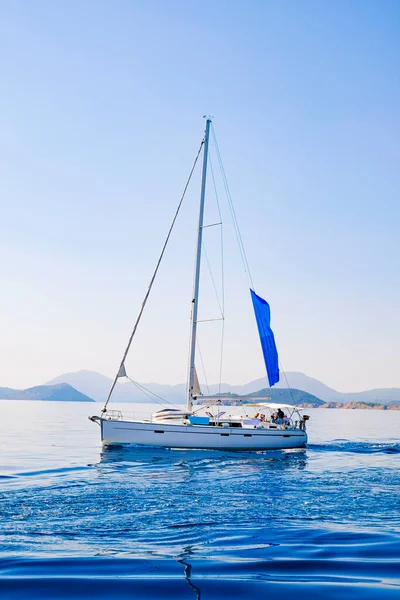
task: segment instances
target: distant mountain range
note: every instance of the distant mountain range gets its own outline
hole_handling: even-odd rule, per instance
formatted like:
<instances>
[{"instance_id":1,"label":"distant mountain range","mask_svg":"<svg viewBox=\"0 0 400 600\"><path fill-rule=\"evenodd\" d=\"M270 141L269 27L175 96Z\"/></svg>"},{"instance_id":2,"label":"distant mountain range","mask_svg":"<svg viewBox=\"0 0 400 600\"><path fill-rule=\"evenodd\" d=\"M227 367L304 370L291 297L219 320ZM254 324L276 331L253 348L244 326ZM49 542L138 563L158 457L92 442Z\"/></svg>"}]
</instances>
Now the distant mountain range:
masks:
<instances>
[{"instance_id":1,"label":"distant mountain range","mask_svg":"<svg viewBox=\"0 0 400 600\"><path fill-rule=\"evenodd\" d=\"M288 372L281 382L270 390L265 388L266 378L261 378L244 385L233 385L227 384L202 386L203 393L210 395L224 394L227 400L234 402L235 396L270 396L272 402L330 408L343 406L347 408L368 407L373 403L380 405L384 408L400 406L400 388L392 388L371 390L355 393L340 393L317 380L299 372ZM97 372L82 370L61 375L45 384L22 390L7 388L0 388L0 399L61 401L78 402L105 402L112 383L111 379ZM113 396L113 402L154 402L158 400L166 400L179 404L185 402L186 384L166 385L152 383L140 384L140 388L145 388L145 392L127 380L120 380L116 385ZM369 406L361 406L368 402Z\"/></svg>"},{"instance_id":2,"label":"distant mountain range","mask_svg":"<svg viewBox=\"0 0 400 600\"><path fill-rule=\"evenodd\" d=\"M389 404L394 403L400 403L400 388L390 388L370 390L356 393L341 393L327 386L320 381L299 372L288 372L272 390L272 399L278 401L279 391L289 387L293 391L300 391L305 392L325 402L337 402L341 403L358 402L373 402ZM140 384L151 392L148 396L129 381L120 380L117 384L112 399L117 402L154 402L154 394L164 399L178 403L183 403L185 399L186 384L166 385L152 383ZM67 383L87 396L101 402L105 401L112 383L111 379L99 373L85 370L67 373L49 381L48 385ZM234 385L226 384L206 386L202 385L203 393L210 395L229 392L240 395L245 395L259 393L266 387L266 378L260 378L244 385Z\"/></svg>"},{"instance_id":3,"label":"distant mountain range","mask_svg":"<svg viewBox=\"0 0 400 600\"><path fill-rule=\"evenodd\" d=\"M86 395L80 392L66 382L54 385L45 385L37 386L23 390L19 390L10 388L0 387L0 400L4 399L11 400L37 400L58 401L81 402L94 402L94 400Z\"/></svg>"},{"instance_id":4,"label":"distant mountain range","mask_svg":"<svg viewBox=\"0 0 400 600\"><path fill-rule=\"evenodd\" d=\"M388 404L392 403L400 402L400 388L382 388L369 390L358 392L343 393L327 386L323 382L299 372L287 372L286 378L290 387L300 389L308 392L327 402L338 402L342 403L355 402L375 402ZM280 388L288 388L284 377L275 387Z\"/></svg>"}]
</instances>

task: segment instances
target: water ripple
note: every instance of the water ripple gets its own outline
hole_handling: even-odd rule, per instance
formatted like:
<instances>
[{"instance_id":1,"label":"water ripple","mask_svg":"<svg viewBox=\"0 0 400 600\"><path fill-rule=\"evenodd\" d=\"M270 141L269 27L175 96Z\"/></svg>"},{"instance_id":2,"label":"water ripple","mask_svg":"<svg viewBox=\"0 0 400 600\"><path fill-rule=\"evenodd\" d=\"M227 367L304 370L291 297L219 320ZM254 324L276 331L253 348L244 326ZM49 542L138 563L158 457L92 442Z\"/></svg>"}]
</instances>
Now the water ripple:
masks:
<instances>
[{"instance_id":1,"label":"water ripple","mask_svg":"<svg viewBox=\"0 0 400 600\"><path fill-rule=\"evenodd\" d=\"M72 411L64 425L69 437L62 440L50 431L39 440L37 447L30 438L28 449L11 445L22 437L5 438L0 455L6 457L0 480L0 587L2 600L78 598L115 599L140 598L245 598L254 597L291 598L300 593L309 600L324 598L394 600L400 597L399 578L400 548L400 445L393 425L390 438L389 426L399 415L390 417L380 438L374 429L374 439L349 439L336 423L334 440L330 439L331 429L304 450L245 452L121 448L100 449L96 430L78 428ZM357 423L366 416L360 415L345 417ZM68 427L69 417L75 428ZM387 419L385 414L373 418Z\"/></svg>"}]
</instances>

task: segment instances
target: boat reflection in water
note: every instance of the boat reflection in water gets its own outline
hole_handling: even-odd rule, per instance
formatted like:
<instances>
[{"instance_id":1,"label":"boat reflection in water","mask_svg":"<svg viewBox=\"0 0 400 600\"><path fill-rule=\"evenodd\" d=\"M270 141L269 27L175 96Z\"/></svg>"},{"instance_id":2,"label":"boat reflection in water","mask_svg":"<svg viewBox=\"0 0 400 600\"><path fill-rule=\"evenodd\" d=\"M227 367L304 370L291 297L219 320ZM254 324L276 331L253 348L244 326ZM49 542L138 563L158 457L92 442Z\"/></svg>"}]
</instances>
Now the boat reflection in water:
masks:
<instances>
[{"instance_id":1,"label":"boat reflection in water","mask_svg":"<svg viewBox=\"0 0 400 600\"><path fill-rule=\"evenodd\" d=\"M186 468L190 470L192 475L197 471L201 472L207 470L217 470L220 475L225 470L239 469L242 475L245 468L249 471L258 471L267 468L273 470L278 469L303 470L307 464L307 452L306 448L281 450L241 451L197 450L173 449L154 447L140 447L132 445L119 445L114 444L103 446L100 455L99 466L115 467L121 469L161 467L166 467L166 474L172 468Z\"/></svg>"}]
</instances>

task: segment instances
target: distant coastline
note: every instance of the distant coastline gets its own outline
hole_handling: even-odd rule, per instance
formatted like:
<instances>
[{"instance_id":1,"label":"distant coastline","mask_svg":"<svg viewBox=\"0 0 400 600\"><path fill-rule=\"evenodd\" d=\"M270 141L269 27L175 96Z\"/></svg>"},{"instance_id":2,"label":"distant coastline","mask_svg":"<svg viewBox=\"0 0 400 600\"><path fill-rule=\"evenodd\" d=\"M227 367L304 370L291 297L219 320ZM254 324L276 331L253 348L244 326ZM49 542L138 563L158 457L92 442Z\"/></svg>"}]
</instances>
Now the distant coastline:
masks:
<instances>
[{"instance_id":1,"label":"distant coastline","mask_svg":"<svg viewBox=\"0 0 400 600\"><path fill-rule=\"evenodd\" d=\"M29 401L36 400L57 402L61 401L76 402L95 402L94 399L80 392L70 385L63 382L62 384L37 386L21 390L10 388L0 387L0 400L24 400Z\"/></svg>"},{"instance_id":2,"label":"distant coastline","mask_svg":"<svg viewBox=\"0 0 400 600\"><path fill-rule=\"evenodd\" d=\"M301 405L304 408L312 408L335 409L349 409L353 410L357 409L376 410L400 410L400 404L383 404L377 403L355 402L340 403L338 402L329 402L318 406L305 404Z\"/></svg>"},{"instance_id":3,"label":"distant coastline","mask_svg":"<svg viewBox=\"0 0 400 600\"><path fill-rule=\"evenodd\" d=\"M356 402L339 403L337 402L327 402L317 408L333 409L337 408L352 409L383 410L400 410L400 404L384 404L378 403Z\"/></svg>"}]
</instances>

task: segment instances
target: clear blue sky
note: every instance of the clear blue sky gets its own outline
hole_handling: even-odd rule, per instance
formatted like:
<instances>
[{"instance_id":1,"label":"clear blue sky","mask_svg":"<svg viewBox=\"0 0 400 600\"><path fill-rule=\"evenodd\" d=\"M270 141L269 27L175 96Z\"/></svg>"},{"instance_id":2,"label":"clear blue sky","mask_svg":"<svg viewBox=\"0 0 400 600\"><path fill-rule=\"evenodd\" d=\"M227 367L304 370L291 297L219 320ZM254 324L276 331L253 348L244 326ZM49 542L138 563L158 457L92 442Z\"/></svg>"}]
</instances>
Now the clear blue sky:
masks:
<instances>
[{"instance_id":1,"label":"clear blue sky","mask_svg":"<svg viewBox=\"0 0 400 600\"><path fill-rule=\"evenodd\" d=\"M256 288L271 304L273 325L284 369L302 371L342 391L400 386L400 208L399 130L400 120L400 5L398 1L340 0L310 1L206 1L4 0L0 1L0 131L1 209L0 386L25 387L44 382L66 371L84 368L114 374L202 134L204 112L215 115L214 121ZM185 381L197 190L192 188L128 365L132 376L142 382L178 383ZM227 336L223 380L241 384L264 374L245 279L237 259L237 270L227 262L227 290L233 290L233 301L227 296ZM211 334L201 333L205 351L216 354ZM210 366L209 379L216 382L217 371Z\"/></svg>"}]
</instances>

